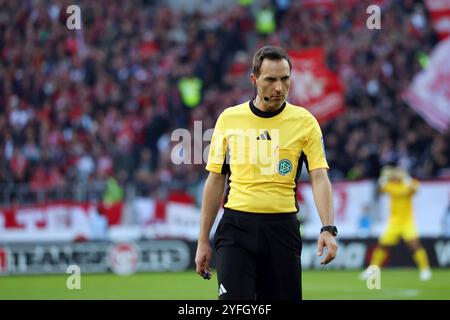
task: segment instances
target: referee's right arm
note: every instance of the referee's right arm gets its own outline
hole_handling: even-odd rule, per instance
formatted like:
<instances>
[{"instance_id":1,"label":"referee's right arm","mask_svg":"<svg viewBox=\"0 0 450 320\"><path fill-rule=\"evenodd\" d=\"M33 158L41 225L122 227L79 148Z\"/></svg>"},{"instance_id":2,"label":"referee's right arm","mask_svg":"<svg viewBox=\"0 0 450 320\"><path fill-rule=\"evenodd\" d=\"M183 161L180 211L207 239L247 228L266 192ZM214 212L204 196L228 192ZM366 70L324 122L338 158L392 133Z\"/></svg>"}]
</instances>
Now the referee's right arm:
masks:
<instances>
[{"instance_id":1,"label":"referee's right arm","mask_svg":"<svg viewBox=\"0 0 450 320\"><path fill-rule=\"evenodd\" d=\"M209 242L209 235L213 224L217 215L222 198L224 190L225 179L226 175L218 173L210 172L206 181L203 194L200 226L200 230L195 261L196 265L196 272L200 275L206 272L211 272L209 266L212 256L212 251Z\"/></svg>"},{"instance_id":2,"label":"referee's right arm","mask_svg":"<svg viewBox=\"0 0 450 320\"><path fill-rule=\"evenodd\" d=\"M209 266L212 255L212 251L209 242L209 235L213 224L217 215L222 198L224 190L226 174L229 168L226 162L226 154L227 144L226 139L224 118L223 113L217 119L211 142L206 169L210 172L206 181L203 194L201 213L200 230L195 261L196 265L196 272L203 277L203 273L210 272Z\"/></svg>"}]
</instances>

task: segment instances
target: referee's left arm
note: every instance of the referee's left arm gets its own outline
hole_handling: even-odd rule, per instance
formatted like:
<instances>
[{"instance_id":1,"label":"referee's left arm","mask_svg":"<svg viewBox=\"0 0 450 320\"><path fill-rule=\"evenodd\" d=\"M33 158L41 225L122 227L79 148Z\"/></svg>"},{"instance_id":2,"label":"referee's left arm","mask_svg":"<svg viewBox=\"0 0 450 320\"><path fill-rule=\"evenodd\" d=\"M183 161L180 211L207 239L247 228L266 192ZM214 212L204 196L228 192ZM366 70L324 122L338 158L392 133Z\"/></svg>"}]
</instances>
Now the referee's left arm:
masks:
<instances>
[{"instance_id":1,"label":"referee's left arm","mask_svg":"<svg viewBox=\"0 0 450 320\"><path fill-rule=\"evenodd\" d=\"M305 163L309 173L311 181L315 203L323 226L334 225L334 218L332 198L332 190L327 171L329 167L326 160L324 142L319 124L315 118L311 115L307 124L311 129L305 145L303 151L305 158ZM325 231L320 233L318 240L318 255L321 256L323 252L323 248L326 247L328 252L320 264L326 264L332 261L336 256L337 250L337 246L335 238L330 232Z\"/></svg>"},{"instance_id":2,"label":"referee's left arm","mask_svg":"<svg viewBox=\"0 0 450 320\"><path fill-rule=\"evenodd\" d=\"M332 225L334 224L334 218L332 198L332 191L331 184L329 180L326 168L320 168L309 171L313 193L316 206L323 226ZM335 258L337 253L337 246L335 238L330 232L323 232L319 235L318 242L318 255L322 256L324 246L328 249L327 254L320 264L327 264Z\"/></svg>"}]
</instances>

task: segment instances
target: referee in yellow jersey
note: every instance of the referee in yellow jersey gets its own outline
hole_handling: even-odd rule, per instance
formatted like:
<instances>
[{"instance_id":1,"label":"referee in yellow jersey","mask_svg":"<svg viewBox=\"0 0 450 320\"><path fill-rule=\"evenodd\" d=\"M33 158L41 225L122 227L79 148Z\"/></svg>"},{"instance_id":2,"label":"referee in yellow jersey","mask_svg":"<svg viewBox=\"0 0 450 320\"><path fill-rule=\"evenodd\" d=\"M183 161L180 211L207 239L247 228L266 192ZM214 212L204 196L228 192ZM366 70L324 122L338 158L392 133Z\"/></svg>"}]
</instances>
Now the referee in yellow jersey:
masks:
<instances>
[{"instance_id":1,"label":"referee in yellow jersey","mask_svg":"<svg viewBox=\"0 0 450 320\"><path fill-rule=\"evenodd\" d=\"M323 227L318 233L318 255L322 255L325 247L327 251L321 263L325 265L335 258L337 251L336 239L337 229L334 225L334 216L332 202L332 189L327 173L328 169L321 130L317 121L306 109L292 105L286 101L290 86L292 65L289 56L280 47L266 46L257 51L253 59L251 81L256 90L255 98L239 105L228 108L218 117L212 139L206 169L210 172L205 185L201 213L201 224L195 261L197 274L209 279L212 253L209 241L209 235L227 185L224 198L224 213L214 236L216 254L219 300L242 299L251 300L269 299L298 300L302 298L301 283L301 263L300 258L302 246L297 217L298 205L296 199L296 183L304 162L310 175L316 205Z\"/></svg>"}]
</instances>

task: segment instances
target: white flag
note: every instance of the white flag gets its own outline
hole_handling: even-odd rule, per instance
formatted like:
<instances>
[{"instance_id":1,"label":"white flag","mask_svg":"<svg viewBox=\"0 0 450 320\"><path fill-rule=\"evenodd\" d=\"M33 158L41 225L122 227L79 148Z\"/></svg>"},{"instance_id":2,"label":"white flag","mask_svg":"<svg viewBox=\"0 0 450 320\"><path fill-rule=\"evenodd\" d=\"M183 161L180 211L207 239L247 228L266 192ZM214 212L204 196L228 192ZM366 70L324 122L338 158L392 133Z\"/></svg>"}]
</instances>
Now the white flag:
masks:
<instances>
[{"instance_id":1,"label":"white flag","mask_svg":"<svg viewBox=\"0 0 450 320\"><path fill-rule=\"evenodd\" d=\"M404 100L430 124L434 128L442 133L448 130L450 123L450 65L449 61L450 53L450 37L445 40L440 42L434 49L430 57L429 63L426 68L415 76L411 85L403 95Z\"/></svg>"}]
</instances>

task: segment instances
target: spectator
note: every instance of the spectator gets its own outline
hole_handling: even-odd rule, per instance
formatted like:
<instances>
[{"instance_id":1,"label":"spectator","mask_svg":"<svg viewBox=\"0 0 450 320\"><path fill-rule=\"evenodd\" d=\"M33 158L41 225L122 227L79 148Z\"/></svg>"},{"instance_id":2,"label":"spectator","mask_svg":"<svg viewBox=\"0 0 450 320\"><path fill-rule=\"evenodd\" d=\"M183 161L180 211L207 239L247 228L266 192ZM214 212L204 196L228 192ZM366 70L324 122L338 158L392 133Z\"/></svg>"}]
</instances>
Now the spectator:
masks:
<instances>
[{"instance_id":1,"label":"spectator","mask_svg":"<svg viewBox=\"0 0 450 320\"><path fill-rule=\"evenodd\" d=\"M326 47L329 67L340 75L344 83L346 112L323 126L332 179L377 178L381 166L397 160L418 178L430 178L450 175L449 133L439 134L432 129L401 100L400 93L420 70L437 39L421 1L385 1L383 8L383 32L367 31L361 17L370 1L361 1L350 8L343 6L331 10L306 7L295 1L266 1L262 7L252 1L230 2L227 10L222 9L203 14L199 9L188 12L149 2L136 3L131 6L124 2L79 1L83 9L82 34L65 29L66 10L61 4L20 1L2 1L0 17L0 139L1 153L0 183L39 183L36 163L45 163L45 170L53 168L59 182L73 182L94 179L106 180L112 172L125 171L128 180L137 181L141 168L135 165L143 149L150 149L153 183L158 177L170 184L168 177L175 177L176 186L194 184L201 180L204 172L193 166L175 167L161 151L157 144L170 130L183 127L193 133L193 120L203 120L203 130L210 129L224 106L233 105L253 92L247 81L249 71L242 67L249 64L249 54L262 44L274 42L285 48L295 50L312 46ZM194 79L195 94L189 99L177 87L185 79ZM196 107L192 110L183 106L191 100Z\"/></svg>"}]
</instances>

